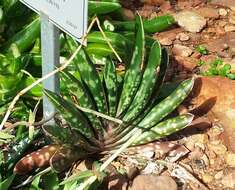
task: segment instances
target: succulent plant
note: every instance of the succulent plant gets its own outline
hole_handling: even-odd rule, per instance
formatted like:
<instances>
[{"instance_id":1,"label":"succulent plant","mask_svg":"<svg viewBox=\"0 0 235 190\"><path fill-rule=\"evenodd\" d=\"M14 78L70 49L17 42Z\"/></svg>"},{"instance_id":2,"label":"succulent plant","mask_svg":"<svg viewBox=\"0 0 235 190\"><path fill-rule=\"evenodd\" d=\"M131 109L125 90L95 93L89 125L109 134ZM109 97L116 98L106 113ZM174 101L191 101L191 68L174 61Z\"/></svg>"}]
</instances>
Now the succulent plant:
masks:
<instances>
[{"instance_id":1,"label":"succulent plant","mask_svg":"<svg viewBox=\"0 0 235 190\"><path fill-rule=\"evenodd\" d=\"M192 121L193 117L190 113L171 118L165 118L189 95L194 83L194 79L189 79L184 81L167 97L161 101L156 98L163 82L168 62L168 55L166 50L161 48L160 44L156 41L153 43L149 52L145 52L145 38L143 24L141 17L137 15L136 20L136 38L135 45L130 63L126 65L126 69L122 84L117 80L118 75L114 61L111 58L107 60L103 73L103 77L100 76L90 58L83 48L76 57L75 63L80 75L80 79L65 71L61 73L61 79L67 86L67 93L56 94L45 89L45 93L58 110L60 116L56 120L56 124L43 126L46 135L50 137L54 143L21 159L15 166L15 173L24 174L36 167L41 167L50 164L55 170L59 172L70 166L74 161L94 155L102 154L106 154L118 148L131 137L140 129L144 132L130 145L134 146L151 142L169 135L178 131L186 127Z\"/></svg>"}]
</instances>

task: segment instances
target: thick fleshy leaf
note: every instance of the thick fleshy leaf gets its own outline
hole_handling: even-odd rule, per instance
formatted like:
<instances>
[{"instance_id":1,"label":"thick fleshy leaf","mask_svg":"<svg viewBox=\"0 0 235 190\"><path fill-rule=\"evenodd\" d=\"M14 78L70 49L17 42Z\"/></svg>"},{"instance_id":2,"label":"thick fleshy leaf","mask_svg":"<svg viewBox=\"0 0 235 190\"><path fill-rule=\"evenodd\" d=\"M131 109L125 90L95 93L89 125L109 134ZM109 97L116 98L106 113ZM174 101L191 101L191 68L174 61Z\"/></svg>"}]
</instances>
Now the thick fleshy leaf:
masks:
<instances>
[{"instance_id":1,"label":"thick fleshy leaf","mask_svg":"<svg viewBox=\"0 0 235 190\"><path fill-rule=\"evenodd\" d=\"M145 47L145 42L144 33L143 22L140 16L138 15L137 14L136 21L136 39L134 51L131 62L129 67L126 71L124 81L122 92L119 102L117 112L117 116L120 117L123 112L128 108L136 93L140 84L142 78L144 65Z\"/></svg>"},{"instance_id":2,"label":"thick fleshy leaf","mask_svg":"<svg viewBox=\"0 0 235 190\"><path fill-rule=\"evenodd\" d=\"M78 104L82 107L87 108L93 110L97 110L97 109L92 97L91 96L83 82L76 79L73 75L68 72L62 72L61 75L61 79L67 84L66 89L68 89L69 93L70 96L74 96L75 97ZM90 122L90 124L93 128L95 132L95 136L96 135L100 138L98 139L102 139L103 132L104 130L103 125L100 119L93 114L89 113L83 113L86 115ZM72 97L66 97L69 99Z\"/></svg>"},{"instance_id":3,"label":"thick fleshy leaf","mask_svg":"<svg viewBox=\"0 0 235 190\"><path fill-rule=\"evenodd\" d=\"M35 169L48 166L50 158L60 149L60 145L55 145L51 144L51 145L46 146L37 151L31 153L22 158L20 161L18 161L14 168L14 173L16 174L23 175L27 174L33 170L34 169Z\"/></svg>"},{"instance_id":4,"label":"thick fleshy leaf","mask_svg":"<svg viewBox=\"0 0 235 190\"><path fill-rule=\"evenodd\" d=\"M84 81L93 97L98 109L96 110L102 113L108 113L108 109L105 98L105 95L102 83L98 74L93 63L91 61L84 49L81 49L79 53L75 59L75 63L76 63L80 73L81 77L82 80Z\"/></svg>"},{"instance_id":5,"label":"thick fleshy leaf","mask_svg":"<svg viewBox=\"0 0 235 190\"><path fill-rule=\"evenodd\" d=\"M135 125L139 125L138 124L146 115L157 102L156 101L158 97L158 92L162 85L165 78L166 71L168 67L169 63L169 58L167 50L165 48L163 49L162 50L162 57L160 66L160 70L159 74L158 79L154 86L154 90L152 92L150 99L147 104L143 109L143 112L139 114L139 116L133 121L132 125L127 124L129 125L124 124L117 128L114 133L115 137L115 139L119 139L126 135L127 133L133 129Z\"/></svg>"},{"instance_id":6,"label":"thick fleshy leaf","mask_svg":"<svg viewBox=\"0 0 235 190\"><path fill-rule=\"evenodd\" d=\"M84 116L75 106L75 105L68 101L64 99L60 96L55 93L51 92L52 91L45 90L45 93L58 110L66 121L70 126L71 128L76 130L86 137L87 138L94 142L95 142L94 134L92 130L89 125L88 121Z\"/></svg>"},{"instance_id":7,"label":"thick fleshy leaf","mask_svg":"<svg viewBox=\"0 0 235 190\"><path fill-rule=\"evenodd\" d=\"M109 144L114 142L118 144L124 142L130 138L138 129L138 128L147 129L151 128L163 119L170 113L178 106L179 106L188 95L192 89L194 84L194 79L188 79L180 83L180 84L176 89L176 90L172 92L169 96L153 107L140 122L138 125L130 125L125 130L125 124L122 125L124 126L121 126L123 130L120 130L120 134L115 139L110 142L108 142Z\"/></svg>"},{"instance_id":8,"label":"thick fleshy leaf","mask_svg":"<svg viewBox=\"0 0 235 190\"><path fill-rule=\"evenodd\" d=\"M117 97L117 78L116 69L115 65L111 59L107 59L107 60L104 71L104 79L107 91L107 97L109 109L109 115L113 117L116 115Z\"/></svg>"},{"instance_id":9,"label":"thick fleshy leaf","mask_svg":"<svg viewBox=\"0 0 235 190\"><path fill-rule=\"evenodd\" d=\"M174 118L171 118L164 121L149 129L148 129L141 134L133 143L132 145L136 145L145 144L154 141L172 134L178 131L183 129L189 125L192 121L194 117L192 114L184 114L186 115L181 115Z\"/></svg>"},{"instance_id":10,"label":"thick fleshy leaf","mask_svg":"<svg viewBox=\"0 0 235 190\"><path fill-rule=\"evenodd\" d=\"M66 145L69 147L74 147L72 146L81 147L88 150L89 151L90 149L90 151L95 149L96 148L91 146L93 145L90 145L89 140L84 138L83 136L76 131L69 128L60 127L56 125L44 125L43 128L47 135L51 137L56 143L62 145Z\"/></svg>"},{"instance_id":11,"label":"thick fleshy leaf","mask_svg":"<svg viewBox=\"0 0 235 190\"><path fill-rule=\"evenodd\" d=\"M188 96L192 89L194 84L194 79L187 79L180 84L174 92L158 104L151 109L150 111L138 125L139 126L145 128L149 128L155 125L170 113L178 106L182 103L184 99Z\"/></svg>"},{"instance_id":12,"label":"thick fleshy leaf","mask_svg":"<svg viewBox=\"0 0 235 190\"><path fill-rule=\"evenodd\" d=\"M152 45L148 60L141 83L141 84L133 100L124 117L123 118L124 121L128 122L134 119L138 114L142 112L149 100L151 96L160 71L161 57L162 56L161 51L162 53L160 44L157 41Z\"/></svg>"}]
</instances>

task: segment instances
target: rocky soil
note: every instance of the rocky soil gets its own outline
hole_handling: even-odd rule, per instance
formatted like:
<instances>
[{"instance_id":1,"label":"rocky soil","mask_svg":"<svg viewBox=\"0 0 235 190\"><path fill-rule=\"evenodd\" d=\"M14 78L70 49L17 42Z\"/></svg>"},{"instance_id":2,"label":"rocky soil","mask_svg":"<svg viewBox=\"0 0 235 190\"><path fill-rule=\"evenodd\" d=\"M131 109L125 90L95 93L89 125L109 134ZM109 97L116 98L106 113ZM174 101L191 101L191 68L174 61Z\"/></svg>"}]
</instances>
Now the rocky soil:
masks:
<instances>
[{"instance_id":1,"label":"rocky soil","mask_svg":"<svg viewBox=\"0 0 235 190\"><path fill-rule=\"evenodd\" d=\"M167 47L171 55L172 63L167 73L166 81L177 81L194 75L197 79L192 93L190 97L178 110L179 113L191 112L195 115L195 119L191 125L183 131L167 139L134 149L129 149L128 154L123 154L114 165L118 169L123 162L128 172L128 176L124 177L120 177L109 179L109 189L154 190L156 189L161 190L202 190L206 189L217 190L231 190L235 188L235 81L222 76L202 76L211 68L211 63L217 61L231 65L230 73L235 73L235 0L181 0L175 1L153 0L142 0L137 3L136 1L122 1L126 8L126 16L132 19L134 10L138 10L143 17L150 18L168 13L173 14L178 24L167 31L154 34L153 37L159 40L163 46Z\"/></svg>"}]
</instances>

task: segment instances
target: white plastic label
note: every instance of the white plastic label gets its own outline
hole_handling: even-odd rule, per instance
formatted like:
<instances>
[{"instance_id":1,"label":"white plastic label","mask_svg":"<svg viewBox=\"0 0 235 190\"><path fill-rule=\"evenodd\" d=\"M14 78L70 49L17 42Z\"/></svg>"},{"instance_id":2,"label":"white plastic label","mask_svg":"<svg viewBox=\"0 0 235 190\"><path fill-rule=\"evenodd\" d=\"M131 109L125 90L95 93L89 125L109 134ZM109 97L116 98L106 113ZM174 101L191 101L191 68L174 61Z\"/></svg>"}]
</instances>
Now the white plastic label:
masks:
<instances>
[{"instance_id":1,"label":"white plastic label","mask_svg":"<svg viewBox=\"0 0 235 190\"><path fill-rule=\"evenodd\" d=\"M88 15L88 0L21 0L23 3L40 14L40 12L42 12L47 15L48 15L49 18L55 25L68 34L72 36L78 40L82 38L81 37L85 35L87 29Z\"/></svg>"}]
</instances>

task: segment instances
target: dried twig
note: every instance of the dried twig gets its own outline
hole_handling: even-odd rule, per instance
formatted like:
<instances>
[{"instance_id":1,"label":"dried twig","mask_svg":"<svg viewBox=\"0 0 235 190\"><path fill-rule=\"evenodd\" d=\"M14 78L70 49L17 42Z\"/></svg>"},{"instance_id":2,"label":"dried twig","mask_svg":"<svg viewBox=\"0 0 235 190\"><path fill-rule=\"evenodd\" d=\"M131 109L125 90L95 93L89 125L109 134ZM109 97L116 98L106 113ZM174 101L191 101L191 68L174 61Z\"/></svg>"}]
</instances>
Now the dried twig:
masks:
<instances>
[{"instance_id":1,"label":"dried twig","mask_svg":"<svg viewBox=\"0 0 235 190\"><path fill-rule=\"evenodd\" d=\"M92 109L82 107L76 104L74 105L80 110L84 112L93 114L97 116L108 120L119 124L123 124L123 121L121 120L107 115L96 111L94 110L90 110Z\"/></svg>"},{"instance_id":2,"label":"dried twig","mask_svg":"<svg viewBox=\"0 0 235 190\"><path fill-rule=\"evenodd\" d=\"M73 54L69 59L69 60L65 62L62 66L49 73L36 81L29 86L19 92L15 97L8 108L8 109L2 121L0 126L0 130L2 130L5 123L8 119L12 110L19 99L19 98L30 90L34 87L39 84L43 81L54 75L59 72L64 70L73 60L76 56L82 47L82 45L79 45L79 46ZM88 28L87 32L82 38L82 43L80 44L83 44L83 41L84 43L87 37L88 32L89 33L95 22L97 22L98 18L96 16L92 21Z\"/></svg>"},{"instance_id":3,"label":"dried twig","mask_svg":"<svg viewBox=\"0 0 235 190\"><path fill-rule=\"evenodd\" d=\"M122 63L122 60L118 54L115 50L110 42L107 37L102 28L98 19L97 20L97 25L100 31L108 45L111 49L117 58L120 63Z\"/></svg>"},{"instance_id":4,"label":"dried twig","mask_svg":"<svg viewBox=\"0 0 235 190\"><path fill-rule=\"evenodd\" d=\"M5 132L10 131L10 130L16 128L14 127L22 126L20 125L26 126L28 127L32 125L33 126L40 126L46 123L52 119L53 119L53 118L55 115L56 114L52 114L52 115L45 119L43 119L40 121L32 123L31 122L21 121L15 123L10 125L10 126L3 130L1 131Z\"/></svg>"},{"instance_id":5,"label":"dried twig","mask_svg":"<svg viewBox=\"0 0 235 190\"><path fill-rule=\"evenodd\" d=\"M17 186L13 187L13 189L18 189L25 186L29 184L35 179L40 176L45 174L53 170L51 169L53 168L49 167L45 169L33 176L29 176L25 181Z\"/></svg>"}]
</instances>

